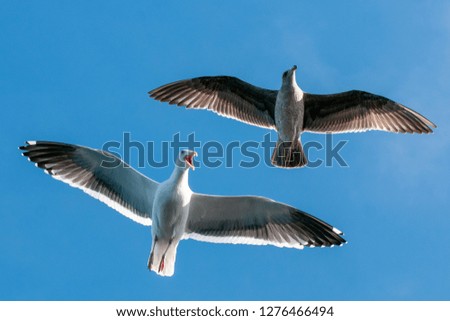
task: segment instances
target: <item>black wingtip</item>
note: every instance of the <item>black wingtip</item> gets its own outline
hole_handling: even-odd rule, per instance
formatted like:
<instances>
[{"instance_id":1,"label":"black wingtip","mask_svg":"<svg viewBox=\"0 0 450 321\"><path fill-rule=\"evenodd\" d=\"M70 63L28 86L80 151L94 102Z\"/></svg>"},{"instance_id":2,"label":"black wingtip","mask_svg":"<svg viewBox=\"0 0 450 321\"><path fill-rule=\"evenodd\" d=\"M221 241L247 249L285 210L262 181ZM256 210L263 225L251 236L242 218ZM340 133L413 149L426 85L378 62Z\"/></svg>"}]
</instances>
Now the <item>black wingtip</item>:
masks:
<instances>
[{"instance_id":1,"label":"black wingtip","mask_svg":"<svg viewBox=\"0 0 450 321\"><path fill-rule=\"evenodd\" d=\"M153 89L149 91L148 91L147 95L148 94L150 98L152 98L157 99L155 98L157 90L161 87L159 87L154 89Z\"/></svg>"},{"instance_id":2,"label":"black wingtip","mask_svg":"<svg viewBox=\"0 0 450 321\"><path fill-rule=\"evenodd\" d=\"M24 145L18 147L19 150L27 150L27 148L31 145L37 144L36 143L36 141L33 141L29 140L31 141L26 141L25 140Z\"/></svg>"}]
</instances>

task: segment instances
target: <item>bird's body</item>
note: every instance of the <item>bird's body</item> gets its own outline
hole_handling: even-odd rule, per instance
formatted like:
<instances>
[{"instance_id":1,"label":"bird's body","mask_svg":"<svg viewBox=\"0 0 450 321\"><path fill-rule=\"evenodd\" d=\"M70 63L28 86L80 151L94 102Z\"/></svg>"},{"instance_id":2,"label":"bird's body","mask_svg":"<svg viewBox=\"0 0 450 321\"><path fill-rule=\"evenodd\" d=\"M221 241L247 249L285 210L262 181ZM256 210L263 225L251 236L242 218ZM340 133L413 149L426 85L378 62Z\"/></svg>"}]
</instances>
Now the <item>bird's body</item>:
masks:
<instances>
[{"instance_id":1,"label":"bird's body","mask_svg":"<svg viewBox=\"0 0 450 321\"><path fill-rule=\"evenodd\" d=\"M266 198L255 196L218 196L195 193L191 191L188 181L189 169L194 169L193 160L196 152L182 150L176 160L176 165L169 179L160 184L141 174L108 152L75 145L53 142L31 141L19 148L24 151L23 155L54 178L80 189L126 216L144 225L152 225L152 247L148 261L148 268L163 276L173 276L178 243L184 238L210 242L241 244L270 245L301 249L305 247L329 247L346 243L339 230L315 217L290 206Z\"/></svg>"},{"instance_id":2,"label":"bird's body","mask_svg":"<svg viewBox=\"0 0 450 321\"><path fill-rule=\"evenodd\" d=\"M188 184L188 171L185 171L181 168L177 167L168 180L160 184L155 193L152 214L152 250L149 257L148 268L158 273L165 275L173 275L176 256L176 249L185 232L186 224L189 212L189 206L192 193Z\"/></svg>"},{"instance_id":3,"label":"bird's body","mask_svg":"<svg viewBox=\"0 0 450 321\"><path fill-rule=\"evenodd\" d=\"M288 141L296 138L303 128L303 116L304 112L303 91L299 88L294 79L293 82L283 82L283 84L277 95L275 107L275 124L281 140Z\"/></svg>"},{"instance_id":4,"label":"bird's body","mask_svg":"<svg viewBox=\"0 0 450 321\"><path fill-rule=\"evenodd\" d=\"M280 90L271 90L257 87L234 77L225 76L209 77L201 77L178 81L164 85L149 92L150 96L157 100L191 108L207 109L215 112L220 115L238 120L253 125L277 130L279 135L277 145L272 156L272 163L276 166L289 168L305 166L307 162L299 137L303 132L324 133L362 132L369 130L380 130L401 133L430 133L436 125L418 113L402 105L387 98L367 92L357 90L327 95L317 95L304 92L296 83L295 74L297 67L295 66L283 73L282 82Z\"/></svg>"},{"instance_id":5,"label":"bird's body","mask_svg":"<svg viewBox=\"0 0 450 321\"><path fill-rule=\"evenodd\" d=\"M272 157L272 163L280 167L286 167L287 164L294 164L300 166L306 165L307 161L303 151L299 136L303 130L303 123L304 109L303 92L296 83L294 69L283 74L283 80L281 88L278 92L275 104L275 111L274 115L276 128L278 132L278 139L276 147Z\"/></svg>"}]
</instances>

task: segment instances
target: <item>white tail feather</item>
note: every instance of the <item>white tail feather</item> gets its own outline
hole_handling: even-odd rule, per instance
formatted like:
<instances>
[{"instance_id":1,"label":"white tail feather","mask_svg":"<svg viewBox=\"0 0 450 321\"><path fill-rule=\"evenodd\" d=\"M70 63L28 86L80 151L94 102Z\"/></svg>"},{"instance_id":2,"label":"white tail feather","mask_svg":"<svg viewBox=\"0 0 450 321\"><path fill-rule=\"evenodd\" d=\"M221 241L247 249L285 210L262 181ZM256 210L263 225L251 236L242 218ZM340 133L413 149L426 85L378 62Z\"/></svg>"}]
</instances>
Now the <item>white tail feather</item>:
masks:
<instances>
[{"instance_id":1,"label":"white tail feather","mask_svg":"<svg viewBox=\"0 0 450 321\"><path fill-rule=\"evenodd\" d=\"M178 243L174 241L170 242L163 240L157 239L154 244L152 251L149 258L148 264L148 268L155 272L159 275L168 277L173 276L175 267L176 255Z\"/></svg>"}]
</instances>

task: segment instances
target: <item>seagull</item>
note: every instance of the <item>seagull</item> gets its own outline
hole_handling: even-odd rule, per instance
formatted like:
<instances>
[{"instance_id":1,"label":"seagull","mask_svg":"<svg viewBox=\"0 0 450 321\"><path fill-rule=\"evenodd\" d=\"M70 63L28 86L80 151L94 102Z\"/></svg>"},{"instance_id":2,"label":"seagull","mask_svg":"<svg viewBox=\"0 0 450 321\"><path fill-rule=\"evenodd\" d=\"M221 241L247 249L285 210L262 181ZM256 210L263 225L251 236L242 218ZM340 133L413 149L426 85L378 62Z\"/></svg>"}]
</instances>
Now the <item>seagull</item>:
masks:
<instances>
[{"instance_id":1,"label":"seagull","mask_svg":"<svg viewBox=\"0 0 450 321\"><path fill-rule=\"evenodd\" d=\"M150 97L162 102L166 102L172 105L183 106L187 108L206 109L223 116L241 121L245 123L265 128L273 129L278 132L278 139L271 161L274 166L286 168L304 167L308 162L301 144L300 136L303 132L328 133L362 132L369 130L379 130L400 133L429 133L437 126L420 114L402 105L387 98L367 92L355 90L335 94L323 95L311 94L303 91L296 83L296 76L297 65L283 73L281 87L279 91L260 88L234 77L227 76L201 77L173 82L154 89L149 92Z\"/></svg>"},{"instance_id":2,"label":"seagull","mask_svg":"<svg viewBox=\"0 0 450 321\"><path fill-rule=\"evenodd\" d=\"M190 169L194 170L193 158L197 155L195 151L181 150L176 160L174 169L169 179L159 183L143 175L109 152L76 145L55 142L39 141L29 141L23 146L19 147L30 161L53 177L81 190L138 223L152 227L152 245L147 267L161 276L173 276L177 247L181 239L189 239L219 243L266 245L299 249L306 247L332 247L346 242L342 237L342 232L321 220L293 207L266 198L255 196L218 196L195 193L191 191L188 182L188 174Z\"/></svg>"}]
</instances>

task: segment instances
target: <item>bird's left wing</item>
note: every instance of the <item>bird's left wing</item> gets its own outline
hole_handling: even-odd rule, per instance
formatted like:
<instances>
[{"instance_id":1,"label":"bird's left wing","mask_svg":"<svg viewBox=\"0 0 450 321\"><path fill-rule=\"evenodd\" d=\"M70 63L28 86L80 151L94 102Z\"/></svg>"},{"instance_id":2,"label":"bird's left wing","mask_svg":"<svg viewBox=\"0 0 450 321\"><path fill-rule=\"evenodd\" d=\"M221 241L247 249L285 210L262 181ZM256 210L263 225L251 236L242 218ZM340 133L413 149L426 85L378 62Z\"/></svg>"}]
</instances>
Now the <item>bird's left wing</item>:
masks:
<instances>
[{"instance_id":1,"label":"bird's left wing","mask_svg":"<svg viewBox=\"0 0 450 321\"><path fill-rule=\"evenodd\" d=\"M220 115L264 128L275 128L274 114L276 98L278 91L274 90L270 90L254 86L235 77L223 76L215 77L201 77L178 81L164 85L149 92L150 97L160 101L196 109L208 109Z\"/></svg>"},{"instance_id":2,"label":"bird's left wing","mask_svg":"<svg viewBox=\"0 0 450 321\"><path fill-rule=\"evenodd\" d=\"M19 148L24 151L23 155L54 178L82 190L89 195L101 201L131 219L144 225L151 225L153 200L155 192L159 184L136 171L128 165L113 155L105 151L69 144L41 141L29 141L26 145Z\"/></svg>"},{"instance_id":3,"label":"bird's left wing","mask_svg":"<svg viewBox=\"0 0 450 321\"><path fill-rule=\"evenodd\" d=\"M406 107L387 98L377 95L362 91L355 90L341 93L328 95L319 95L304 93L304 131L324 133L357 132L371 130L381 130L393 132L410 133L429 133L437 126L420 114Z\"/></svg>"},{"instance_id":4,"label":"bird's left wing","mask_svg":"<svg viewBox=\"0 0 450 321\"><path fill-rule=\"evenodd\" d=\"M233 196L229 197L198 194L194 193L191 199L185 237L201 241L220 243L249 244L262 245L274 245L280 247L288 247L301 249L305 246L326 246L341 245L345 242L340 231L328 224L304 212L289 206L263 197L247 196Z\"/></svg>"}]
</instances>

